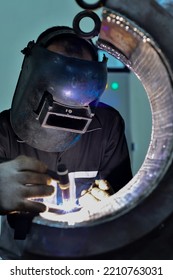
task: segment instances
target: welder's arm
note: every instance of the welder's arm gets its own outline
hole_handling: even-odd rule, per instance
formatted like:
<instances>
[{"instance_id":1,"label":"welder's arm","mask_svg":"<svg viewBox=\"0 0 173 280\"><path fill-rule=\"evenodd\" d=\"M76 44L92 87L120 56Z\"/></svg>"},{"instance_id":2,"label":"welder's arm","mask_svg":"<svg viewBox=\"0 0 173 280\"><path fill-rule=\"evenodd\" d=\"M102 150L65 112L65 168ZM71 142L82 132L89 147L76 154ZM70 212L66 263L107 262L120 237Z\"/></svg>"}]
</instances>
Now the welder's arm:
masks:
<instances>
[{"instance_id":1,"label":"welder's arm","mask_svg":"<svg viewBox=\"0 0 173 280\"><path fill-rule=\"evenodd\" d=\"M125 126L124 121L120 115L119 116L119 117L114 120L112 127L111 132L108 139L103 160L99 171L100 173L100 177L103 178L109 182L115 192L116 192L126 185L132 178L132 174L130 158L126 139L124 131L125 131Z\"/></svg>"},{"instance_id":2,"label":"welder's arm","mask_svg":"<svg viewBox=\"0 0 173 280\"><path fill-rule=\"evenodd\" d=\"M37 160L26 156L20 156L16 158L16 159L0 163L0 215L12 213L17 211L28 212L42 212L46 210L46 206L43 204L38 202L32 201L29 199L43 197L51 195L54 191L53 186L50 186L50 176L46 175L47 168L44 164Z\"/></svg>"}]
</instances>

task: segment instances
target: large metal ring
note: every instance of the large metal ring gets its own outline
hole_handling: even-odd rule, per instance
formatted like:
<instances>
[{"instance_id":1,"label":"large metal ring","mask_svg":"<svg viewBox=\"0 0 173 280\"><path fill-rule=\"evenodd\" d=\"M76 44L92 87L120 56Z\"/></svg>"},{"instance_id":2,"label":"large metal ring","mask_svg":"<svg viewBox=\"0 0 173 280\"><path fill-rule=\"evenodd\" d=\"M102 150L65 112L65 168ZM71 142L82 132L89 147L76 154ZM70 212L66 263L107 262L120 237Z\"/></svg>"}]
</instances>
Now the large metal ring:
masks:
<instances>
[{"instance_id":1,"label":"large metal ring","mask_svg":"<svg viewBox=\"0 0 173 280\"><path fill-rule=\"evenodd\" d=\"M90 39L98 35L100 30L101 24L100 17L99 19L98 15L91 11L83 11L79 13L75 16L75 17L73 21L73 28L76 33L80 36L87 39ZM94 22L94 28L89 32L85 32L81 30L80 25L80 21L84 18L91 18Z\"/></svg>"}]
</instances>

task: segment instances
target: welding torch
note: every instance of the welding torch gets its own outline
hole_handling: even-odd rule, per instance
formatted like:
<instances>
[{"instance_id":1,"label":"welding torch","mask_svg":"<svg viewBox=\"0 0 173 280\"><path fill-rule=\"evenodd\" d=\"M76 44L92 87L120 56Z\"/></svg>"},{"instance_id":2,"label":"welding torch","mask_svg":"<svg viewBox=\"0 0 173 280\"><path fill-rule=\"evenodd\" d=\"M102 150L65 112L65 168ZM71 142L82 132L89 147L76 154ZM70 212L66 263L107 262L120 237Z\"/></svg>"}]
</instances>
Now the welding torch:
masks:
<instances>
[{"instance_id":1,"label":"welding torch","mask_svg":"<svg viewBox=\"0 0 173 280\"><path fill-rule=\"evenodd\" d=\"M70 199L70 183L69 179L68 170L65 164L59 164L57 168L57 172L51 171L53 170L48 170L47 172L51 178L57 182L62 192L62 199L63 205L67 203Z\"/></svg>"}]
</instances>

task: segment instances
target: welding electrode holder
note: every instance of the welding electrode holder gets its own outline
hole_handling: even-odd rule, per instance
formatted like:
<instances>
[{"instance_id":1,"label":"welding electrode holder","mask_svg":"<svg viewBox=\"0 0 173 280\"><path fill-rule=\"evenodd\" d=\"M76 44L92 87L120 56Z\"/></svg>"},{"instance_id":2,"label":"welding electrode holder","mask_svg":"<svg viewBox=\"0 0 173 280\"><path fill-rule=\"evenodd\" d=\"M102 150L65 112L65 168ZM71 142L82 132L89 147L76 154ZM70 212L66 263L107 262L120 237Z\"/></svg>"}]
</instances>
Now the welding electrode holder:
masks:
<instances>
[{"instance_id":1,"label":"welding electrode holder","mask_svg":"<svg viewBox=\"0 0 173 280\"><path fill-rule=\"evenodd\" d=\"M97 14L92 11L88 10L78 13L74 18L73 21L73 28L77 35L78 35L83 38L87 39L91 39L99 34L101 26L101 21ZM84 32L80 27L80 21L84 18L91 18L94 22L94 28L89 32Z\"/></svg>"},{"instance_id":2,"label":"welding electrode holder","mask_svg":"<svg viewBox=\"0 0 173 280\"><path fill-rule=\"evenodd\" d=\"M60 189L61 189L62 195L62 202L63 204L70 200L70 183L69 179L68 170L65 164L61 163L62 164L58 164L57 169L56 175L58 179L57 181ZM60 214L64 214L68 212L67 210L60 207L61 208L57 208L49 207L48 212L60 215ZM49 171L49 175L53 175L52 177L56 180L56 177L54 175L54 172L50 171L52 172Z\"/></svg>"},{"instance_id":3,"label":"welding electrode holder","mask_svg":"<svg viewBox=\"0 0 173 280\"><path fill-rule=\"evenodd\" d=\"M70 194L69 193L70 182L69 181L68 170L65 164L59 164L57 170L57 174L59 178L59 186L62 191L63 200L64 199L69 199Z\"/></svg>"}]
</instances>

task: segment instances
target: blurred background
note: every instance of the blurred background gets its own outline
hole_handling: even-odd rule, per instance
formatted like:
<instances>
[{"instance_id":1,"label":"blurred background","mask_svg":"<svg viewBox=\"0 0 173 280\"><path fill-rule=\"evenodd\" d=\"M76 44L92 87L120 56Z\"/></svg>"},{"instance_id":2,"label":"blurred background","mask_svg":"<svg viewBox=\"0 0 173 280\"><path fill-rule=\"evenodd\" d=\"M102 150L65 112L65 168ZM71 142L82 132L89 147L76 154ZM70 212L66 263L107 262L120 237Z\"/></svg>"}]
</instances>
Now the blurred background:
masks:
<instances>
[{"instance_id":1,"label":"blurred background","mask_svg":"<svg viewBox=\"0 0 173 280\"><path fill-rule=\"evenodd\" d=\"M1 38L0 59L0 111L10 108L12 99L20 71L23 59L21 51L27 44L30 40L35 40L41 32L50 27L56 25L65 25L72 26L72 22L75 15L82 10L77 4L75 0L17 0L13 1L9 0L0 0L0 34ZM151 135L152 120L150 106L146 92L138 78L131 72L119 61L113 57L109 56L108 65L109 70L107 87L102 97L102 101L107 103L116 108L121 114L125 121L127 139L131 160L134 176L141 166L146 155L150 141ZM93 27L93 23L91 19L83 19L81 22L81 28L88 33ZM101 17L102 9L100 9L95 12ZM93 4L97 0L88 0L85 2ZM102 51L98 54L102 57Z\"/></svg>"}]
</instances>

